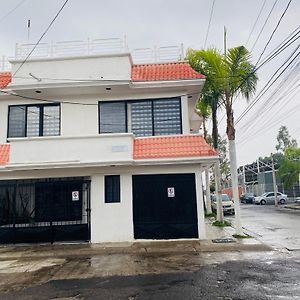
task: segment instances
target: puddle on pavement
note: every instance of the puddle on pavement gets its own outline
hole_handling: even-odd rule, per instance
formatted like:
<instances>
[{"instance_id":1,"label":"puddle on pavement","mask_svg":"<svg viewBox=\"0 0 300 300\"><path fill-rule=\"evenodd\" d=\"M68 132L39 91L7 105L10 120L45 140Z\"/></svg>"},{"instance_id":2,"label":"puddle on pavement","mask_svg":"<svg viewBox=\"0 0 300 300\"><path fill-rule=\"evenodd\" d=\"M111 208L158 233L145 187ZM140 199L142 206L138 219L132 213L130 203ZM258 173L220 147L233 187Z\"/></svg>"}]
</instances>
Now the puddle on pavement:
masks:
<instances>
[{"instance_id":1,"label":"puddle on pavement","mask_svg":"<svg viewBox=\"0 0 300 300\"><path fill-rule=\"evenodd\" d=\"M20 261L18 260L0 261L0 274L18 273L29 272L34 272L46 267L52 267L57 265L61 265L67 260L63 259L47 258L49 259L37 260L26 260Z\"/></svg>"}]
</instances>

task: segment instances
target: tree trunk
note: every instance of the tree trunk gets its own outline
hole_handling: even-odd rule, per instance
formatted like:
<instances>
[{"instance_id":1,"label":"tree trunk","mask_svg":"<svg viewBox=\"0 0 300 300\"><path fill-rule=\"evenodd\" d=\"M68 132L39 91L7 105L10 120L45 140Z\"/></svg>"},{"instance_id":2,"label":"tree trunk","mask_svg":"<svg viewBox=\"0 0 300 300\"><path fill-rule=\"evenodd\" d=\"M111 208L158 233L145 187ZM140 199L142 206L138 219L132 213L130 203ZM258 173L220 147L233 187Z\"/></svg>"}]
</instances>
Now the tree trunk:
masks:
<instances>
[{"instance_id":1,"label":"tree trunk","mask_svg":"<svg viewBox=\"0 0 300 300\"><path fill-rule=\"evenodd\" d=\"M216 191L217 211L217 220L221 222L225 221L224 220L224 217L222 201L222 193L221 180L220 165L220 161L218 160L215 165L215 183Z\"/></svg>"},{"instance_id":2,"label":"tree trunk","mask_svg":"<svg viewBox=\"0 0 300 300\"><path fill-rule=\"evenodd\" d=\"M228 139L229 141L229 149L230 167L231 175L232 189L233 197L235 212L235 224L236 234L239 235L243 235L243 234L240 215L240 205L238 191L238 181L237 164L236 151L235 136L234 119L232 107L230 103L230 99L226 99L227 126L227 131L226 129Z\"/></svg>"},{"instance_id":3,"label":"tree trunk","mask_svg":"<svg viewBox=\"0 0 300 300\"><path fill-rule=\"evenodd\" d=\"M235 140L235 135L234 120L233 111L231 105L226 105L227 123L227 128L226 132L227 134L228 140Z\"/></svg>"}]
</instances>

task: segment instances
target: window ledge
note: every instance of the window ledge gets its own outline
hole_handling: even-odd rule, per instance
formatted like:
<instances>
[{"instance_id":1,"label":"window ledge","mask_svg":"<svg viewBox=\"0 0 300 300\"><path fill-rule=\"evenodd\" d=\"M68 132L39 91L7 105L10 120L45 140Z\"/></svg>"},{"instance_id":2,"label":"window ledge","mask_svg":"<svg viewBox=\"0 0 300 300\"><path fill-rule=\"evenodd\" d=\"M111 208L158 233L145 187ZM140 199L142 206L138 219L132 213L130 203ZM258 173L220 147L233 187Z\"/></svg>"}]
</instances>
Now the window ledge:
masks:
<instances>
[{"instance_id":1,"label":"window ledge","mask_svg":"<svg viewBox=\"0 0 300 300\"><path fill-rule=\"evenodd\" d=\"M114 133L108 134L104 133L106 134L91 135L79 136L44 136L32 137L28 137L8 138L7 141L10 142L17 142L32 141L51 140L57 140L62 139L60 140L75 139L84 139L91 138L89 139L109 138L113 138L128 137L132 137L133 140L134 135L131 133Z\"/></svg>"}]
</instances>

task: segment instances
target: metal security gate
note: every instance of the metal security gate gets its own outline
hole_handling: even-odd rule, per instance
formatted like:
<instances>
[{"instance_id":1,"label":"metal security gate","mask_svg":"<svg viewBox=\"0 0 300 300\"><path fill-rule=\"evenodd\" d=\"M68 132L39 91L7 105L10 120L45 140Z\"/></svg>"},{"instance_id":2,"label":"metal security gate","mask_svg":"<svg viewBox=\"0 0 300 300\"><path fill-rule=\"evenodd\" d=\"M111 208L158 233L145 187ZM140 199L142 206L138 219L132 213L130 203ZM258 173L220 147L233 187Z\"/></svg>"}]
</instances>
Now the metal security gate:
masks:
<instances>
[{"instance_id":1,"label":"metal security gate","mask_svg":"<svg viewBox=\"0 0 300 300\"><path fill-rule=\"evenodd\" d=\"M90 240L90 181L83 178L57 178L55 179L21 180L9 181L0 181L0 243L27 243L65 241L86 241Z\"/></svg>"},{"instance_id":2,"label":"metal security gate","mask_svg":"<svg viewBox=\"0 0 300 300\"><path fill-rule=\"evenodd\" d=\"M165 239L188 238L198 238L198 233L197 206L196 199L195 174L163 174L161 175L137 175L133 176L133 208L134 230L134 237L137 239Z\"/></svg>"}]
</instances>

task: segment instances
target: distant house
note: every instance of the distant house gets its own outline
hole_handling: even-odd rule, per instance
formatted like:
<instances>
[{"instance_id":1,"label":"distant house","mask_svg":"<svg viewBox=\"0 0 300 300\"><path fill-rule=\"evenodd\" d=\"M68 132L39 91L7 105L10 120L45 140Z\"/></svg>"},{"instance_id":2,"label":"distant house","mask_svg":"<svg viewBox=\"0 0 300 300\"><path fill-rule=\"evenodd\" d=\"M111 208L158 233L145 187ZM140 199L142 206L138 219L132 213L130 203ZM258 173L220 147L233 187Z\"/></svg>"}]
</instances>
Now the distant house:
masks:
<instances>
[{"instance_id":1,"label":"distant house","mask_svg":"<svg viewBox=\"0 0 300 300\"><path fill-rule=\"evenodd\" d=\"M187 62L135 65L129 53L118 54L29 59L12 78L11 73L0 73L0 86L5 92L0 93L0 243L46 242L86 240L93 243L102 242L131 241L141 239L206 238L205 230L202 185L202 172L216 161L217 154L198 133L202 120L195 112L195 105L206 78L193 70ZM23 60L12 60L12 75L21 65Z\"/></svg>"}]
</instances>

